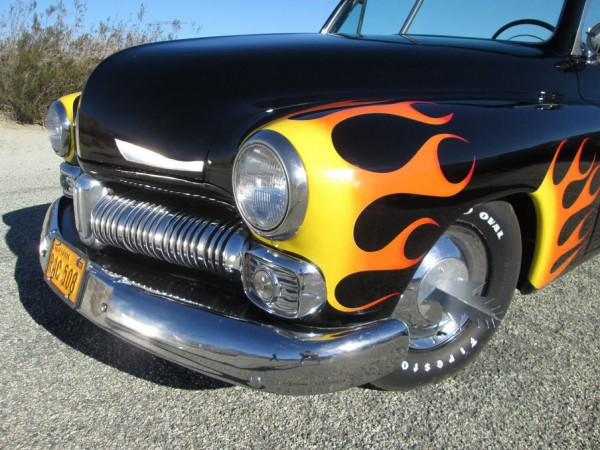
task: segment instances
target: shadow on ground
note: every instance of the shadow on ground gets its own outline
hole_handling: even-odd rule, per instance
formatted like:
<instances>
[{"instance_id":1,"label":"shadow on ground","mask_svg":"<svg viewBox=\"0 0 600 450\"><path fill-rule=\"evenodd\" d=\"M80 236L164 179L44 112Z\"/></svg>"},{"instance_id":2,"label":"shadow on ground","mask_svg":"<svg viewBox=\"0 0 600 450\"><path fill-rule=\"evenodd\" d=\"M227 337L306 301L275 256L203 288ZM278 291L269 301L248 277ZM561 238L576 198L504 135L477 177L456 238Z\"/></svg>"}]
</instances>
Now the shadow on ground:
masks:
<instances>
[{"instance_id":1,"label":"shadow on ground","mask_svg":"<svg viewBox=\"0 0 600 450\"><path fill-rule=\"evenodd\" d=\"M3 215L3 221L9 228L6 237L7 245L17 258L15 273L20 299L26 311L35 321L63 342L77 350L103 363L135 376L158 384L180 389L200 390L224 388L230 385L194 372L152 355L118 339L107 332L95 326L73 311L54 294L43 280L43 275L39 263L37 248L44 217L49 205L45 204L14 211Z\"/></svg>"}]
</instances>

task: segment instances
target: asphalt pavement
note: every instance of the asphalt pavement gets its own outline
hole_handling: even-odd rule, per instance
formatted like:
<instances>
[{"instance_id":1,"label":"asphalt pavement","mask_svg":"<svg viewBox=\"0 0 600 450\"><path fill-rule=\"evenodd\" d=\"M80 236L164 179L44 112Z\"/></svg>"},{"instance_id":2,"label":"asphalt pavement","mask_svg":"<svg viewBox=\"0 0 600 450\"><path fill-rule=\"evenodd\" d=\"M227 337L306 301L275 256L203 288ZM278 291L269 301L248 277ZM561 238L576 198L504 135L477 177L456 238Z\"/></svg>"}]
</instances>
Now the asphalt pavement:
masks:
<instances>
[{"instance_id":1,"label":"asphalt pavement","mask_svg":"<svg viewBox=\"0 0 600 450\"><path fill-rule=\"evenodd\" d=\"M594 259L532 296L515 296L507 317L490 344L475 362L455 377L432 386L406 392L383 392L364 386L332 394L308 397L277 396L231 386L176 366L122 342L84 320L55 297L43 282L36 251L42 221L49 203L59 196L58 173L59 158L53 154L41 129L14 127L0 130L0 282L0 448L456 448L600 448L600 307L600 257Z\"/></svg>"}]
</instances>

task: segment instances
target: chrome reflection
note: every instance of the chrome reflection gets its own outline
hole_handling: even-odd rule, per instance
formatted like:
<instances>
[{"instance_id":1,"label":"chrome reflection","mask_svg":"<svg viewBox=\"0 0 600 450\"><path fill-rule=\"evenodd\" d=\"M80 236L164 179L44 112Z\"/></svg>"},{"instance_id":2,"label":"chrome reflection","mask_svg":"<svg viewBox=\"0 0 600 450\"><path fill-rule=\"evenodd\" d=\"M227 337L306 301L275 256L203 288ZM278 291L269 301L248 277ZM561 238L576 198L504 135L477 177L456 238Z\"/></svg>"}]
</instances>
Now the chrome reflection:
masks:
<instances>
[{"instance_id":1,"label":"chrome reflection","mask_svg":"<svg viewBox=\"0 0 600 450\"><path fill-rule=\"evenodd\" d=\"M79 167L63 162L60 166L60 183L63 190L63 195L69 198L73 198L73 192L75 188L76 183L78 179L83 173Z\"/></svg>"},{"instance_id":2,"label":"chrome reflection","mask_svg":"<svg viewBox=\"0 0 600 450\"><path fill-rule=\"evenodd\" d=\"M76 227L83 244L88 247L99 248L109 246L192 269L210 272L235 281L243 281L246 294L256 304L270 313L289 318L302 318L314 313L326 302L325 282L319 269L311 263L263 246L253 240L247 228L234 211L208 205L204 201L191 202L186 198L171 196L157 196L155 192L138 190L122 194L116 194L87 174L79 173L74 184L73 193ZM265 268L265 276L272 277L272 295L260 300L261 287L248 278L256 274L256 267ZM261 278L255 275L255 281ZM270 288L266 283L263 288Z\"/></svg>"},{"instance_id":3,"label":"chrome reflection","mask_svg":"<svg viewBox=\"0 0 600 450\"><path fill-rule=\"evenodd\" d=\"M488 305L493 303L493 299L482 296L488 274L488 260L485 245L477 233L469 227L460 225L452 225L424 258L403 295L392 316L404 320L409 326L411 338L409 348L421 350L436 348L453 340L461 333L469 319L475 321L493 325L499 319Z\"/></svg>"},{"instance_id":4,"label":"chrome reflection","mask_svg":"<svg viewBox=\"0 0 600 450\"><path fill-rule=\"evenodd\" d=\"M232 318L175 301L166 296L146 291L122 276L106 270L88 255L87 282L82 285L82 302L78 312L100 327L146 350L191 369L224 381L270 392L299 395L331 392L367 383L392 371L406 356L409 338L407 326L400 320L388 319L353 327L333 329L302 328L289 324L256 323L240 318ZM62 234L59 212L62 203L69 201L63 197L51 206L44 222L40 247L40 262L44 271L48 262L43 249L49 245L51 230L75 248L77 241Z\"/></svg>"},{"instance_id":5,"label":"chrome reflection","mask_svg":"<svg viewBox=\"0 0 600 450\"><path fill-rule=\"evenodd\" d=\"M315 265L290 256L273 249L257 246L244 256L242 280L245 292L252 302L268 312L287 318L300 318L314 314L322 307L326 300L326 287L324 277ZM264 273L269 282L268 293L257 285L257 274Z\"/></svg>"},{"instance_id":6,"label":"chrome reflection","mask_svg":"<svg viewBox=\"0 0 600 450\"><path fill-rule=\"evenodd\" d=\"M91 228L96 239L105 244L189 268L210 271L239 280L243 255L248 246L248 233L242 222L233 215L226 218L206 217L190 213L187 207L170 207L150 201L137 200L113 194L103 197L94 208L91 214Z\"/></svg>"},{"instance_id":7,"label":"chrome reflection","mask_svg":"<svg viewBox=\"0 0 600 450\"><path fill-rule=\"evenodd\" d=\"M100 248L104 245L96 239L93 233L90 222L91 212L101 199L108 195L109 190L96 180L83 172L77 179L73 191L73 196L75 215L75 221L77 230L82 243L89 247Z\"/></svg>"}]
</instances>

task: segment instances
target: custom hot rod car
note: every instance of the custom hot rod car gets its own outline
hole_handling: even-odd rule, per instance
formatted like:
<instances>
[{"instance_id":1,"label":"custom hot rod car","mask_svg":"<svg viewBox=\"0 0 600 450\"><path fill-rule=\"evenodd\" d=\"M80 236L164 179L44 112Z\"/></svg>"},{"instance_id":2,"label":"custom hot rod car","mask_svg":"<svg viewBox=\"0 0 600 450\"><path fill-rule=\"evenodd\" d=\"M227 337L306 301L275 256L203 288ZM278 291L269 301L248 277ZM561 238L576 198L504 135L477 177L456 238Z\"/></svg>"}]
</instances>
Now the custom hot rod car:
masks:
<instances>
[{"instance_id":1,"label":"custom hot rod car","mask_svg":"<svg viewBox=\"0 0 600 450\"><path fill-rule=\"evenodd\" d=\"M368 383L387 389L406 389L443 378L472 360L504 317L515 288L526 294L547 285L571 267L600 251L598 212L600 185L600 1L343 0L319 34L220 37L157 43L124 50L106 59L91 74L82 93L63 97L50 107L46 125L55 152L64 159L60 171L64 195L48 208L38 252L47 282L64 301L95 324L144 349L211 377L270 392L303 394L327 392Z\"/></svg>"}]
</instances>

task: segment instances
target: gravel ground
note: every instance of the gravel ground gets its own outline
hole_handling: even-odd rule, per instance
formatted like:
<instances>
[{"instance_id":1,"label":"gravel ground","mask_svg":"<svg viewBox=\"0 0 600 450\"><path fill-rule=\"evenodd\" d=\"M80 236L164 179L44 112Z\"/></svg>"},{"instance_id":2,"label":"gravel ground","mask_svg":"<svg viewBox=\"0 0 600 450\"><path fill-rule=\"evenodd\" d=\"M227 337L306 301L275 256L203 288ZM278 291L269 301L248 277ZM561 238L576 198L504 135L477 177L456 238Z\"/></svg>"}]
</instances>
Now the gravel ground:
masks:
<instances>
[{"instance_id":1,"label":"gravel ground","mask_svg":"<svg viewBox=\"0 0 600 450\"><path fill-rule=\"evenodd\" d=\"M310 397L285 397L246 390L206 378L140 351L94 327L55 298L42 280L35 249L47 204L59 196L58 164L40 127L22 127L0 121L0 216L0 277L6 282L0 296L0 411L0 448L9 448L383 448L390 447L443 448L524 448L529 447L600 448L600 346L599 342L600 258L590 261L535 295L524 297L517 295L499 332L478 360L455 378L411 392L387 393L363 387L333 394Z\"/></svg>"}]
</instances>

